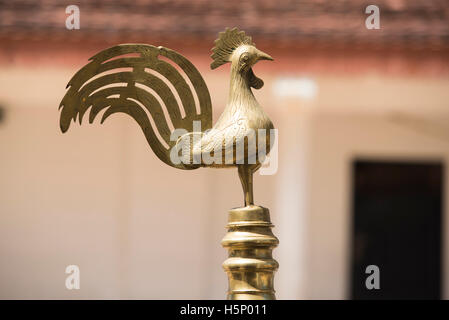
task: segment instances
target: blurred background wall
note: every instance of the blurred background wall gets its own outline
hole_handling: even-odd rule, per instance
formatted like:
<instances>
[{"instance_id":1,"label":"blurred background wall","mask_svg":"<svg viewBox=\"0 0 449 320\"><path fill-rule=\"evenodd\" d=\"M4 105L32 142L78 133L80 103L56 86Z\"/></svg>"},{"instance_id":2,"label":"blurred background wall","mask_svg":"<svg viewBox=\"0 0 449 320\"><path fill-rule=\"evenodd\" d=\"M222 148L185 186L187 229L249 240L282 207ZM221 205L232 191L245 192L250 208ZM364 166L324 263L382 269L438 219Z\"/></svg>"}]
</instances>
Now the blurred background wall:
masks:
<instances>
[{"instance_id":1,"label":"blurred background wall","mask_svg":"<svg viewBox=\"0 0 449 320\"><path fill-rule=\"evenodd\" d=\"M219 245L225 231L227 209L241 205L243 200L237 173L232 170L201 169L187 172L175 170L161 163L150 150L138 126L125 116L115 116L104 123L75 125L64 135L60 132L58 107L70 77L98 51L118 43L139 42L169 47L185 55L201 72L211 92L215 121L225 106L229 81L229 65L210 71L210 49L219 31L236 26L250 34L259 48L273 56L276 62L261 62L253 69L266 85L254 94L279 130L279 166L276 174L268 176L255 175L255 203L270 208L280 246L273 251L280 264L275 283L278 299L354 299L354 260L355 226L353 161L363 159L376 162L435 163L447 168L449 156L449 6L443 1L380 0L373 2L345 0L331 1L201 1L37 1L0 1L0 299L90 299L94 298L117 299L222 299L225 294L227 278L221 268L227 252ZM439 297L449 299L449 245L448 188L437 189L438 230L430 228L427 233L436 234L438 268L426 271L406 264L418 279L426 272L437 273ZM80 266L81 290L66 290L65 267L74 264ZM80 30L67 30L65 8L73 3L80 7ZM370 3L380 7L380 30L367 30L365 9ZM427 258L417 251L417 266L426 265ZM440 179L445 186L449 178L443 169ZM412 235L420 240L421 228ZM401 236L403 230L399 228L392 233ZM387 227L389 221L374 222Z\"/></svg>"}]
</instances>

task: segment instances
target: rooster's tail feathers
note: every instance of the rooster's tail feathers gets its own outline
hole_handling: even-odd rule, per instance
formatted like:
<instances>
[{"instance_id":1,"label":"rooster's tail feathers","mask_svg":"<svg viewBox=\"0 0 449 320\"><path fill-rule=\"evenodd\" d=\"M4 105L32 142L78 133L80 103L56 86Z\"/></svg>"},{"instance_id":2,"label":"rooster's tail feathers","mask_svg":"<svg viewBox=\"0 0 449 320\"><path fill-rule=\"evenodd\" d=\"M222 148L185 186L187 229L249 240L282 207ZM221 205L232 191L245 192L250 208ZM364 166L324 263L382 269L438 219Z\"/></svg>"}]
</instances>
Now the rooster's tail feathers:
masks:
<instances>
[{"instance_id":1,"label":"rooster's tail feathers","mask_svg":"<svg viewBox=\"0 0 449 320\"><path fill-rule=\"evenodd\" d=\"M212 127L212 113L210 95L207 87L199 72L185 57L174 51L166 48L140 44L124 44L107 49L95 55L88 64L78 71L66 86L69 88L60 105L61 112L60 121L60 127L63 132L67 131L72 120L76 121L77 116L80 124L85 113L90 107L89 122L93 122L98 113L105 109L101 122L114 113L125 113L132 117L141 127L150 146L158 157L164 162L172 166L184 169L192 168L173 164L170 158L170 150L177 143L169 138L174 129L183 129L189 132L193 132L193 121L201 121L202 132Z\"/></svg>"}]
</instances>

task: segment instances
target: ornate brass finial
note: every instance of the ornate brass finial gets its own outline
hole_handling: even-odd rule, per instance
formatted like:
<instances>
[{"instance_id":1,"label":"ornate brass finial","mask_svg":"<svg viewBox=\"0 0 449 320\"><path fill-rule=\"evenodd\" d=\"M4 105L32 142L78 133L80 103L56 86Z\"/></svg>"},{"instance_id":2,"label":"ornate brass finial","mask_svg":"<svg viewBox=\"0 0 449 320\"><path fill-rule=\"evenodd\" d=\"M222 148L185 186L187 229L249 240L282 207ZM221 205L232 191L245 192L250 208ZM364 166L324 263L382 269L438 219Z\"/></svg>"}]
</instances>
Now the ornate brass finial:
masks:
<instances>
[{"instance_id":1,"label":"ornate brass finial","mask_svg":"<svg viewBox=\"0 0 449 320\"><path fill-rule=\"evenodd\" d=\"M208 89L198 70L185 57L170 49L143 44L122 44L105 50L90 58L90 62L76 73L67 85L68 89L60 105L61 112L60 125L62 132L66 132L72 120L81 122L85 113L90 109L88 122L92 123L97 115L104 110L101 123L114 113L124 113L130 116L138 123L154 153L165 163L176 168L188 170L202 167L237 168L243 189L245 207L231 210L228 235L223 240L223 245L228 248L230 257L223 265L230 278L229 298L242 298L247 299L274 298L273 275L278 265L271 257L271 249L277 245L277 240L272 234L268 210L254 205L253 188L253 173L259 169L272 145L270 131L274 126L254 97L251 88L260 89L264 82L255 76L252 68L259 60L273 60L269 55L257 49L251 38L235 27L220 33L213 49L211 68L214 69L226 63L231 62L231 77L228 101L223 113L213 127L211 101ZM265 134L260 136L262 130Z\"/></svg>"}]
</instances>

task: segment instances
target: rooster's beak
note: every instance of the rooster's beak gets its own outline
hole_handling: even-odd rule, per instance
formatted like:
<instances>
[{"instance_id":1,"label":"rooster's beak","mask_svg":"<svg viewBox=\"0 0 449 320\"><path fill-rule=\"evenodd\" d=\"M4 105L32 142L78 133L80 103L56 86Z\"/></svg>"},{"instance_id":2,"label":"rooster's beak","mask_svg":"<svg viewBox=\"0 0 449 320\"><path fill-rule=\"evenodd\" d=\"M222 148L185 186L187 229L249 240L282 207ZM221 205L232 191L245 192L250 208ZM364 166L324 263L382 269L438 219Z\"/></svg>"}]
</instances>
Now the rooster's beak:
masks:
<instances>
[{"instance_id":1,"label":"rooster's beak","mask_svg":"<svg viewBox=\"0 0 449 320\"><path fill-rule=\"evenodd\" d=\"M273 61L274 59L269 55L259 50L258 50L257 54L258 58L258 60L268 60Z\"/></svg>"}]
</instances>

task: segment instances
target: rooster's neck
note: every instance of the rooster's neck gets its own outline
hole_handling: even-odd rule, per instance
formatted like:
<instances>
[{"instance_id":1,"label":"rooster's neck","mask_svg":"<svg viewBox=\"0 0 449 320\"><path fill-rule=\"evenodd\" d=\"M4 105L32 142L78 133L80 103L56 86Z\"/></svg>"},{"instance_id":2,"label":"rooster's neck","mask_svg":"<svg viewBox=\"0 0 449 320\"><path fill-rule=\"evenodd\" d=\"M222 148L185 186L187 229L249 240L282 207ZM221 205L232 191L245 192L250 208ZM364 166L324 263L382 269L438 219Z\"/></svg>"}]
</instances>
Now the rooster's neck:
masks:
<instances>
[{"instance_id":1,"label":"rooster's neck","mask_svg":"<svg viewBox=\"0 0 449 320\"><path fill-rule=\"evenodd\" d=\"M249 73L247 72L238 70L238 67L233 65L231 68L231 73L230 88L228 100L228 107L241 108L249 107L257 104L254 96L251 90L249 82Z\"/></svg>"}]
</instances>

